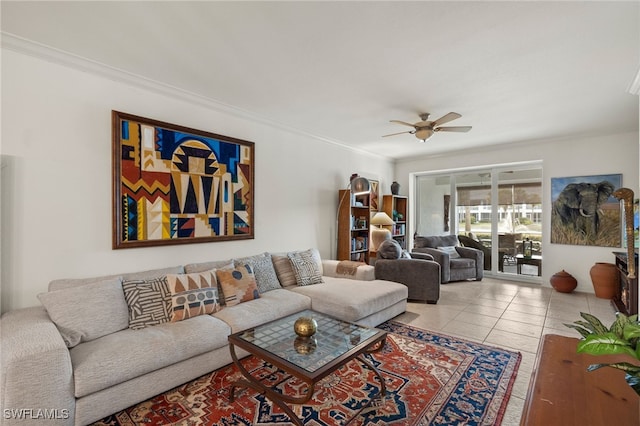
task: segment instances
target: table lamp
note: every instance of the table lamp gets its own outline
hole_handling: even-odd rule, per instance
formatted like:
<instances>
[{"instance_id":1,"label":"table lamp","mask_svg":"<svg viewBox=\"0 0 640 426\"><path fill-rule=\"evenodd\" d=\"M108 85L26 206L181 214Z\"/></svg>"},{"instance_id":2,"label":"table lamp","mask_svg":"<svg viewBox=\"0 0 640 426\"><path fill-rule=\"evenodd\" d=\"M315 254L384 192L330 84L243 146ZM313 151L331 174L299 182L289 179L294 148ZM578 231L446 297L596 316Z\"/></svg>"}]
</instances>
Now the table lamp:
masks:
<instances>
[{"instance_id":1,"label":"table lamp","mask_svg":"<svg viewBox=\"0 0 640 426\"><path fill-rule=\"evenodd\" d=\"M391 232L382 226L388 226L396 224L385 212L377 212L370 221L371 225L378 225L378 227L372 227L371 232L371 237L372 243L371 247L376 250L382 242L388 239L391 239Z\"/></svg>"}]
</instances>

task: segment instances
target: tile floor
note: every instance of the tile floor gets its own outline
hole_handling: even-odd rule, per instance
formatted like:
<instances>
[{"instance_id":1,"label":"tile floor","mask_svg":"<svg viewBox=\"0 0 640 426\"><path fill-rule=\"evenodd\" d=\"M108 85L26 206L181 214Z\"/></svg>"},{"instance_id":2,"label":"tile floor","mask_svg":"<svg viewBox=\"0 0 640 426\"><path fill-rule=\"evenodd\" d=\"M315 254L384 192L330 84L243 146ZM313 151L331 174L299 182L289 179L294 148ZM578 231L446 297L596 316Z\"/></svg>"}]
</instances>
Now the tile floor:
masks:
<instances>
[{"instance_id":1,"label":"tile floor","mask_svg":"<svg viewBox=\"0 0 640 426\"><path fill-rule=\"evenodd\" d=\"M407 311L394 319L418 327L521 352L522 358L502 426L519 425L526 395L540 339L543 334L557 334L580 338L577 332L563 325L580 319L579 312L588 312L597 316L607 326L615 320L615 313L608 300L596 298L593 294L576 292L566 294L538 285L487 278L479 282L458 282L442 285L440 299L436 305L409 303Z\"/></svg>"}]
</instances>

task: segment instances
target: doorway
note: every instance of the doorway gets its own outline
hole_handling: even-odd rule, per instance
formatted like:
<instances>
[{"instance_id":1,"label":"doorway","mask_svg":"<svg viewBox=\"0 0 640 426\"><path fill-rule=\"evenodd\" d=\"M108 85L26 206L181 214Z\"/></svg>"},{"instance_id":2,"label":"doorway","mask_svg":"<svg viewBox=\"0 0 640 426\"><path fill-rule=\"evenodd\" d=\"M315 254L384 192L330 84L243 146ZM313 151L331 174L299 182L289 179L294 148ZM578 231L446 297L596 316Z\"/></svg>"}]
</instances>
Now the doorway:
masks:
<instances>
[{"instance_id":1,"label":"doorway","mask_svg":"<svg viewBox=\"0 0 640 426\"><path fill-rule=\"evenodd\" d=\"M469 169L419 173L414 176L415 220L414 235L458 235L461 244L482 250L485 254L484 270L489 275L539 283L543 265L542 236L542 162L531 162Z\"/></svg>"}]
</instances>

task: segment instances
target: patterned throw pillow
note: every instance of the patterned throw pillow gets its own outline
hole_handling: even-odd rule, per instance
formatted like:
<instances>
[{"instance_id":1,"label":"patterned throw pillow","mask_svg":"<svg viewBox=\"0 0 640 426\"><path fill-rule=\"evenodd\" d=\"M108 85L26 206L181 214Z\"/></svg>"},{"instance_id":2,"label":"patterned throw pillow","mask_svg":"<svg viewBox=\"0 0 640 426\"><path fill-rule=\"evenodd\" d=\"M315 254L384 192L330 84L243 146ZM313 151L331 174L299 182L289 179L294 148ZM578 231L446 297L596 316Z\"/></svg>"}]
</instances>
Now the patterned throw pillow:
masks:
<instances>
[{"instance_id":1,"label":"patterned throw pillow","mask_svg":"<svg viewBox=\"0 0 640 426\"><path fill-rule=\"evenodd\" d=\"M270 253L264 253L262 254L238 259L234 259L235 266L241 266L248 263L252 268L256 280L259 293L263 293L272 290L281 288L271 257Z\"/></svg>"},{"instance_id":2,"label":"patterned throw pillow","mask_svg":"<svg viewBox=\"0 0 640 426\"><path fill-rule=\"evenodd\" d=\"M166 275L159 278L144 280L132 280L123 282L123 287L125 298L129 311L129 328L134 329L139 329L163 323L169 322L171 309L171 295L168 287Z\"/></svg>"},{"instance_id":3,"label":"patterned throw pillow","mask_svg":"<svg viewBox=\"0 0 640 426\"><path fill-rule=\"evenodd\" d=\"M169 290L171 294L171 310L170 321L175 322L201 315L210 314L219 310L219 306L217 284L215 270L211 270L199 273L185 274L176 275L172 274L167 275L167 279Z\"/></svg>"},{"instance_id":4,"label":"patterned throw pillow","mask_svg":"<svg viewBox=\"0 0 640 426\"><path fill-rule=\"evenodd\" d=\"M218 281L222 289L224 299L227 306L233 306L240 303L260 298L257 286L256 280L251 267L248 263L234 268L224 269L217 269L216 272Z\"/></svg>"},{"instance_id":5,"label":"patterned throw pillow","mask_svg":"<svg viewBox=\"0 0 640 426\"><path fill-rule=\"evenodd\" d=\"M311 250L306 251L292 252L287 255L291 263L296 279L298 285L301 286L323 283L322 274L315 257Z\"/></svg>"}]
</instances>

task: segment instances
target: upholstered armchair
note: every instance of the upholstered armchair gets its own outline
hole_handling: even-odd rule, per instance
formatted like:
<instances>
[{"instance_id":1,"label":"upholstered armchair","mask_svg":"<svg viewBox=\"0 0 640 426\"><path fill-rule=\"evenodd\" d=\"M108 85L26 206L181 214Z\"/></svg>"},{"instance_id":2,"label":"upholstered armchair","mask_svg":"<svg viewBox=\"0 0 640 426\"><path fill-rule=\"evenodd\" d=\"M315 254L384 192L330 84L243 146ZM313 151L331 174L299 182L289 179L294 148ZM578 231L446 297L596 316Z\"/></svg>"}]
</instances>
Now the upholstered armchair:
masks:
<instances>
[{"instance_id":1,"label":"upholstered armchair","mask_svg":"<svg viewBox=\"0 0 640 426\"><path fill-rule=\"evenodd\" d=\"M423 253L430 254L440 266L441 276L441 283L447 283L452 281L473 280L479 281L483 279L484 255L482 251L469 247L462 247L456 235L447 235L445 236L416 236L414 239L414 247L411 253Z\"/></svg>"},{"instance_id":2,"label":"upholstered armchair","mask_svg":"<svg viewBox=\"0 0 640 426\"><path fill-rule=\"evenodd\" d=\"M486 246L470 237L462 235L458 235L458 239L464 247L469 247L477 249L483 251L484 257L484 270L490 271L492 267L491 264L491 248ZM503 272L503 265L506 252L505 250L499 249L498 255L499 255L498 261L498 265L499 271Z\"/></svg>"},{"instance_id":3,"label":"upholstered armchair","mask_svg":"<svg viewBox=\"0 0 640 426\"><path fill-rule=\"evenodd\" d=\"M422 301L431 304L436 304L439 298L440 290L440 265L434 261L431 255L423 253L405 253L396 240L386 240L378 247L376 260L374 265L376 278L400 283L408 286L408 299Z\"/></svg>"}]
</instances>

